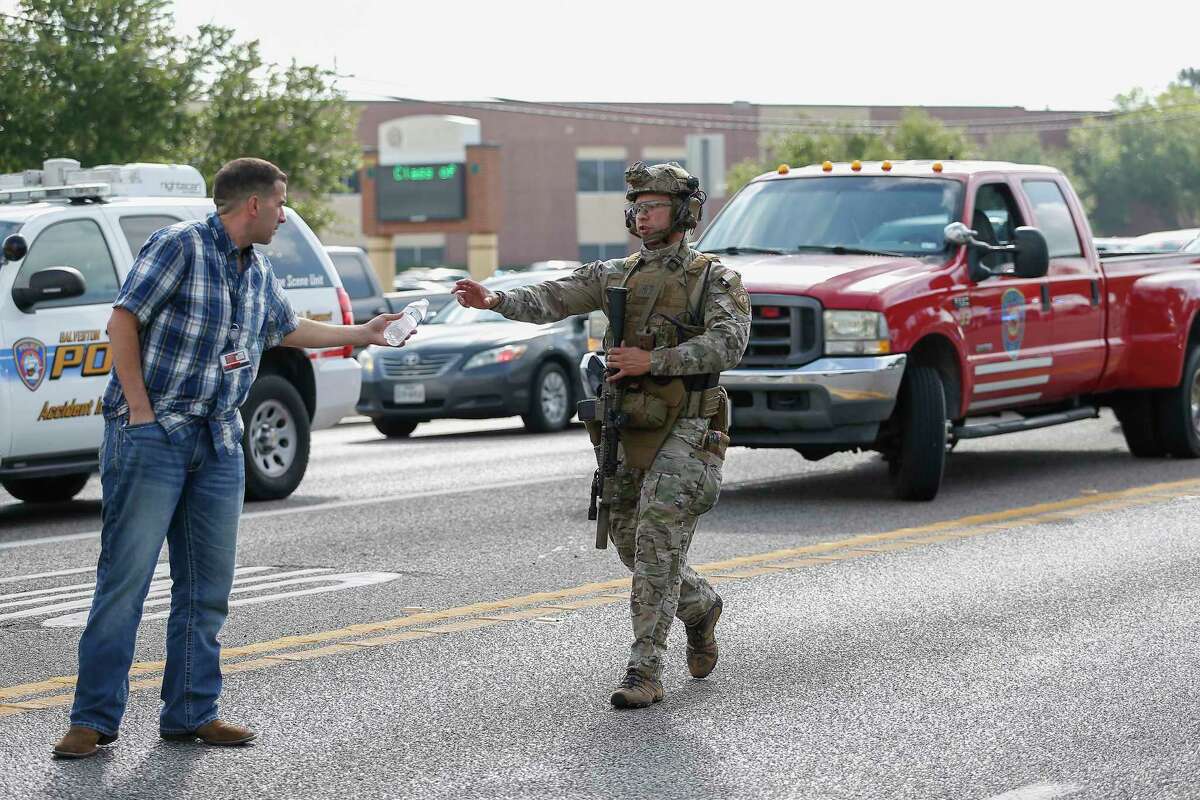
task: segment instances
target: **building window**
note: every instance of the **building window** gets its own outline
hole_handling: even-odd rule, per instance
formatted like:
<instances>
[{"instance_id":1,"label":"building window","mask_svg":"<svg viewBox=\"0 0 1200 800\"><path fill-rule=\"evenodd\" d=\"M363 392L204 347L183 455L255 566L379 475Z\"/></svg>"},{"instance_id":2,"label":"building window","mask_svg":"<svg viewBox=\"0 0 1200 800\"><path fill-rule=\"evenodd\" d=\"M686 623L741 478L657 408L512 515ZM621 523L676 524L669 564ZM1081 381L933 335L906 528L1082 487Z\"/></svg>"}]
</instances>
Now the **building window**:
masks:
<instances>
[{"instance_id":1,"label":"building window","mask_svg":"<svg viewBox=\"0 0 1200 800\"><path fill-rule=\"evenodd\" d=\"M435 247L396 247L394 251L395 255L395 265L397 269L421 266L442 266L445 262L445 247L439 246Z\"/></svg>"},{"instance_id":2,"label":"building window","mask_svg":"<svg viewBox=\"0 0 1200 800\"><path fill-rule=\"evenodd\" d=\"M577 161L577 173L578 191L582 193L589 192L623 192L625 188L624 173L626 166L625 162L621 160L607 160L586 159Z\"/></svg>"},{"instance_id":3,"label":"building window","mask_svg":"<svg viewBox=\"0 0 1200 800\"><path fill-rule=\"evenodd\" d=\"M629 254L629 246L623 242L604 244L579 244L580 261L587 263L598 261L604 261L624 257Z\"/></svg>"}]
</instances>

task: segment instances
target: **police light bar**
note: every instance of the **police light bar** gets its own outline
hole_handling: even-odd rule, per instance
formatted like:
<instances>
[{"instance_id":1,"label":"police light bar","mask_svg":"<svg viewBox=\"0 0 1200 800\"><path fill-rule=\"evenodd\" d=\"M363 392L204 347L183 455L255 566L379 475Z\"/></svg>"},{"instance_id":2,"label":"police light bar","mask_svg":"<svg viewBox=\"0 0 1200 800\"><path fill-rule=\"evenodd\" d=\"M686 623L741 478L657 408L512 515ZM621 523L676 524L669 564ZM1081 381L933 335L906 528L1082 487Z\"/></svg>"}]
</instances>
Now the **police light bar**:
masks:
<instances>
[{"instance_id":1,"label":"police light bar","mask_svg":"<svg viewBox=\"0 0 1200 800\"><path fill-rule=\"evenodd\" d=\"M46 199L102 199L110 196L141 197L206 197L205 181L197 169L189 165L174 164L136 163L120 165L103 165L83 169L77 160L60 158L47 160L41 169L0 175L0 202L28 202Z\"/></svg>"},{"instance_id":2,"label":"police light bar","mask_svg":"<svg viewBox=\"0 0 1200 800\"><path fill-rule=\"evenodd\" d=\"M0 190L0 203L35 202L40 200L59 199L77 200L88 199L101 200L110 195L110 187L106 184L80 184L67 186L35 187L16 189Z\"/></svg>"}]
</instances>

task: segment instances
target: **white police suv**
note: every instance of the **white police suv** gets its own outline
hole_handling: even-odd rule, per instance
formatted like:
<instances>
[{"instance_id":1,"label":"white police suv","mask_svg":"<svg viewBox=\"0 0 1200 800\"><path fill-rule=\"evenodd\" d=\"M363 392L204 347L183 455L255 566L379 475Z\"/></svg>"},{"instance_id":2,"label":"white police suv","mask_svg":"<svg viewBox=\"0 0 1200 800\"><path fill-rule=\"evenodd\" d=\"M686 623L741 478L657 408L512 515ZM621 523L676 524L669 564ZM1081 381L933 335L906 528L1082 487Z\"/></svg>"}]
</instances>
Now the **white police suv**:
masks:
<instances>
[{"instance_id":1,"label":"white police suv","mask_svg":"<svg viewBox=\"0 0 1200 800\"><path fill-rule=\"evenodd\" d=\"M78 493L98 467L98 451L103 428L101 401L113 363L106 328L116 294L141 246L153 231L176 222L203 218L214 209L201 174L190 165L132 164L81 169L78 161L53 158L40 169L0 176L0 241L4 241L0 270L0 483L12 495L27 502L64 502ZM331 426L352 412L360 392L360 369L349 347L307 351L279 346L265 353L242 414L245 423L246 493L248 499L279 499L293 492L303 477L309 457L309 431ZM316 236L294 211L286 209L287 221L264 250L299 316L339 324L352 324L351 304L338 276Z\"/></svg>"}]
</instances>

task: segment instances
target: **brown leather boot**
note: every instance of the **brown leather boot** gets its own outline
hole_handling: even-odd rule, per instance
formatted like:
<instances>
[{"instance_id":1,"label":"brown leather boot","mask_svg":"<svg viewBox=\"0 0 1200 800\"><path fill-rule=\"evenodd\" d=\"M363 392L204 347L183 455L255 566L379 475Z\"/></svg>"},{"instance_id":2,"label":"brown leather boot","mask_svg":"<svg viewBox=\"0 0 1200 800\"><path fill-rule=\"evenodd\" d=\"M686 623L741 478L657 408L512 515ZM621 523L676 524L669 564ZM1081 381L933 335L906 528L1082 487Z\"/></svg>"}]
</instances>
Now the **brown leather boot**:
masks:
<instances>
[{"instance_id":1,"label":"brown leather boot","mask_svg":"<svg viewBox=\"0 0 1200 800\"><path fill-rule=\"evenodd\" d=\"M217 746L236 746L248 743L256 738L257 733L247 727L230 723L218 719L210 722L191 732L185 733L161 733L161 738L173 741L191 741L197 739L208 745Z\"/></svg>"},{"instance_id":2,"label":"brown leather boot","mask_svg":"<svg viewBox=\"0 0 1200 800\"><path fill-rule=\"evenodd\" d=\"M688 644L686 650L688 669L690 674L696 678L705 678L714 670L718 659L718 647L714 631L722 610L722 602L719 596L714 604L700 622L694 626L686 626Z\"/></svg>"},{"instance_id":3,"label":"brown leather boot","mask_svg":"<svg viewBox=\"0 0 1200 800\"><path fill-rule=\"evenodd\" d=\"M95 730L81 726L72 725L67 732L52 749L52 753L55 757L65 759L81 759L95 755L98 751L98 746L111 744L117 740L117 735L108 736Z\"/></svg>"},{"instance_id":4,"label":"brown leather boot","mask_svg":"<svg viewBox=\"0 0 1200 800\"><path fill-rule=\"evenodd\" d=\"M610 697L610 701L613 706L619 708L642 708L663 700L664 696L662 684L658 679L646 677L634 669L628 669L625 677Z\"/></svg>"}]
</instances>

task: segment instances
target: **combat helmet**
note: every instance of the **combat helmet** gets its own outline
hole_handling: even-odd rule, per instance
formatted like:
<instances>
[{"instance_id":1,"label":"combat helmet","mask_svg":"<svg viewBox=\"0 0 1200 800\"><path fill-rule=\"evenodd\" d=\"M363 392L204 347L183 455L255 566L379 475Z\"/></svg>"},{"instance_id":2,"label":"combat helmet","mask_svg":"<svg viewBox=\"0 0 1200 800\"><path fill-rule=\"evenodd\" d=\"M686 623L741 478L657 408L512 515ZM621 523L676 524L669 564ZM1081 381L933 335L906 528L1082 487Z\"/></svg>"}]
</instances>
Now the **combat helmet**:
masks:
<instances>
[{"instance_id":1,"label":"combat helmet","mask_svg":"<svg viewBox=\"0 0 1200 800\"><path fill-rule=\"evenodd\" d=\"M628 187L626 199L633 203L639 195L649 193L670 195L672 202L672 225L666 234L694 229L701 220L703 204L707 197L705 192L699 188L699 180L676 162L671 162L649 166L639 160L627 168L624 175ZM631 208L626 211L625 220L627 229L636 236L636 225L634 212Z\"/></svg>"}]
</instances>

